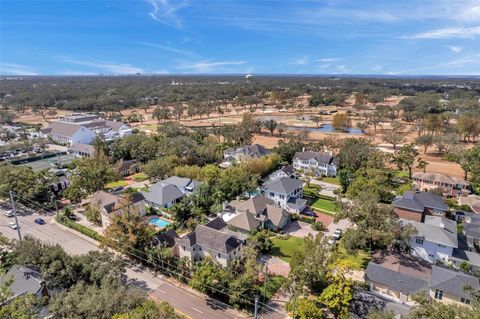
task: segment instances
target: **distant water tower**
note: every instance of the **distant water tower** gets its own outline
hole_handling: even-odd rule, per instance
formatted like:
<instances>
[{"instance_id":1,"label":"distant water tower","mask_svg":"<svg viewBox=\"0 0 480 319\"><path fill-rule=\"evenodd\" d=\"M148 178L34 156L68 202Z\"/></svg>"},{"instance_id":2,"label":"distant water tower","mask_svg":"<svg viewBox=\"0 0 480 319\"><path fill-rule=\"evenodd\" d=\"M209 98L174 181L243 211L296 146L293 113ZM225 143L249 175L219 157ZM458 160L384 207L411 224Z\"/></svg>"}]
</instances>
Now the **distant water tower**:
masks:
<instances>
[{"instance_id":1,"label":"distant water tower","mask_svg":"<svg viewBox=\"0 0 480 319\"><path fill-rule=\"evenodd\" d=\"M247 79L249 79L253 78L253 75L252 74L248 74L244 77Z\"/></svg>"}]
</instances>

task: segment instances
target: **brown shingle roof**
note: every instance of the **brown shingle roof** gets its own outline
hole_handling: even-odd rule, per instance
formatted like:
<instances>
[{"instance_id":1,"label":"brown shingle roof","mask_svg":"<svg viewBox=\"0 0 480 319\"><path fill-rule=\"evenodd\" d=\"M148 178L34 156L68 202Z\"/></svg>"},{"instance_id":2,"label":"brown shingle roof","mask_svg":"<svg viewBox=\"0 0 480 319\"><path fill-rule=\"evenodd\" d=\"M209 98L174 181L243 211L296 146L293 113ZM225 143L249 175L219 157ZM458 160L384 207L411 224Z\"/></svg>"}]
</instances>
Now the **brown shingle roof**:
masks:
<instances>
[{"instance_id":1,"label":"brown shingle roof","mask_svg":"<svg viewBox=\"0 0 480 319\"><path fill-rule=\"evenodd\" d=\"M74 124L63 122L53 122L55 123L51 123L49 127L50 131L49 133L58 135L71 137L72 136L79 130L83 127L82 126Z\"/></svg>"}]
</instances>

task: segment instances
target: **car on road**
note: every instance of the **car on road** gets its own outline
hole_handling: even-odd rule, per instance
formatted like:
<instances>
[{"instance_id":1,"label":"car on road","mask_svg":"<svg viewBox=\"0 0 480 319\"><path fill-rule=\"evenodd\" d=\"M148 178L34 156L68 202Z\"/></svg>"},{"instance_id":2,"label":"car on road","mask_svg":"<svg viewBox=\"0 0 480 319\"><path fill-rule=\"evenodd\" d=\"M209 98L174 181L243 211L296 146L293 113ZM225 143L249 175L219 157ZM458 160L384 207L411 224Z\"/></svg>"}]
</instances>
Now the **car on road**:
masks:
<instances>
[{"instance_id":1,"label":"car on road","mask_svg":"<svg viewBox=\"0 0 480 319\"><path fill-rule=\"evenodd\" d=\"M301 212L301 214L306 216L313 217L317 217L317 214L315 212L311 211L304 211L306 212Z\"/></svg>"},{"instance_id":2,"label":"car on road","mask_svg":"<svg viewBox=\"0 0 480 319\"><path fill-rule=\"evenodd\" d=\"M18 229L18 225L14 222L10 222L9 225L9 227L15 230Z\"/></svg>"},{"instance_id":3,"label":"car on road","mask_svg":"<svg viewBox=\"0 0 480 319\"><path fill-rule=\"evenodd\" d=\"M40 218L36 218L34 222L39 225L44 225L45 223L44 219Z\"/></svg>"},{"instance_id":4,"label":"car on road","mask_svg":"<svg viewBox=\"0 0 480 319\"><path fill-rule=\"evenodd\" d=\"M336 229L334 232L332 237L334 238L332 239L339 240L341 238L342 234L343 233L341 229Z\"/></svg>"},{"instance_id":5,"label":"car on road","mask_svg":"<svg viewBox=\"0 0 480 319\"><path fill-rule=\"evenodd\" d=\"M12 210L9 210L4 212L4 216L9 217L14 217L14 214Z\"/></svg>"}]
</instances>

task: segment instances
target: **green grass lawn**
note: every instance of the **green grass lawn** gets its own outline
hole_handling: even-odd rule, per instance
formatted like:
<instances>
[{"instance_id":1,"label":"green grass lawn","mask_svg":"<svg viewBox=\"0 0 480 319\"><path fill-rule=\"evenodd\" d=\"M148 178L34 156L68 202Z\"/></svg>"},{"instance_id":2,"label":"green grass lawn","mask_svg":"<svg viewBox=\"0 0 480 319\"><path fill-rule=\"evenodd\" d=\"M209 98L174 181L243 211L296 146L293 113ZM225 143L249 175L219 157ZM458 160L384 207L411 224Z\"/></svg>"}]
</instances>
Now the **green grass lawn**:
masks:
<instances>
[{"instance_id":1,"label":"green grass lawn","mask_svg":"<svg viewBox=\"0 0 480 319\"><path fill-rule=\"evenodd\" d=\"M340 186L341 185L339 179L336 177L324 177L320 180L323 182L333 184Z\"/></svg>"},{"instance_id":2,"label":"green grass lawn","mask_svg":"<svg viewBox=\"0 0 480 319\"><path fill-rule=\"evenodd\" d=\"M273 246L272 250L270 251L270 255L278 257L287 262L290 262L292 256L296 248L304 245L304 239L302 238L292 236L287 239L281 239L277 237L272 238Z\"/></svg>"},{"instance_id":3,"label":"green grass lawn","mask_svg":"<svg viewBox=\"0 0 480 319\"><path fill-rule=\"evenodd\" d=\"M119 181L108 183L105 187L105 188L109 188L113 189L113 188L121 186L122 187L124 187L128 185L129 184L125 181L121 180Z\"/></svg>"},{"instance_id":4,"label":"green grass lawn","mask_svg":"<svg viewBox=\"0 0 480 319\"><path fill-rule=\"evenodd\" d=\"M322 198L318 198L312 203L311 207L313 207L315 209L326 212L331 214L335 214L338 212L338 208L335 206L335 202Z\"/></svg>"},{"instance_id":5,"label":"green grass lawn","mask_svg":"<svg viewBox=\"0 0 480 319\"><path fill-rule=\"evenodd\" d=\"M368 263L371 259L372 258L370 253L368 252L363 251L359 251L355 254L349 254L346 250L342 243L343 242L340 242L337 248L336 257L338 261L346 261L351 263L353 267L353 269L359 270L364 269L366 268Z\"/></svg>"}]
</instances>

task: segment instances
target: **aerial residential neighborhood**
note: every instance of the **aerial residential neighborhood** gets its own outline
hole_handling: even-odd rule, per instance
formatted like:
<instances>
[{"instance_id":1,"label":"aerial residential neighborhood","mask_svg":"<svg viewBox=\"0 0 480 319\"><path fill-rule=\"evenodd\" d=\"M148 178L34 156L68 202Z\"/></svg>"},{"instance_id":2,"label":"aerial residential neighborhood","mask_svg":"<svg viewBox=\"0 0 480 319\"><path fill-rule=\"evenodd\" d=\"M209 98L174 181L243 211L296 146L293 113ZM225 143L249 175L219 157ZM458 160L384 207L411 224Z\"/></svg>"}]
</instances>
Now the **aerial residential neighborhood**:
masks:
<instances>
[{"instance_id":1,"label":"aerial residential neighborhood","mask_svg":"<svg viewBox=\"0 0 480 319\"><path fill-rule=\"evenodd\" d=\"M0 319L480 319L480 3L470 0L446 1L351 1L195 1L183 0L7 1L0 1Z\"/></svg>"}]
</instances>

